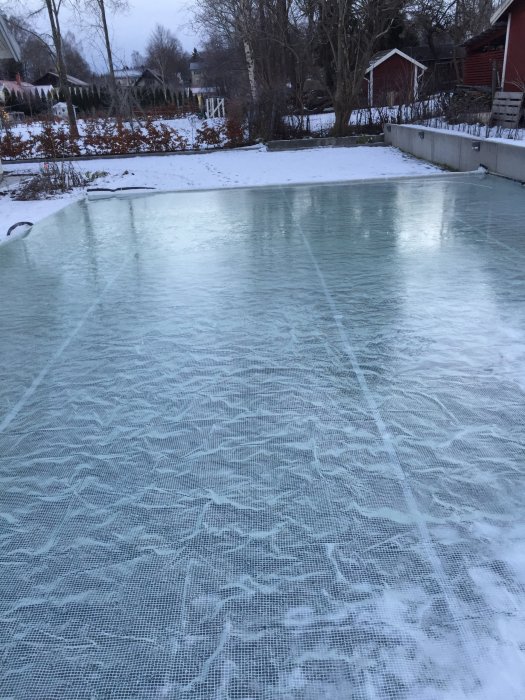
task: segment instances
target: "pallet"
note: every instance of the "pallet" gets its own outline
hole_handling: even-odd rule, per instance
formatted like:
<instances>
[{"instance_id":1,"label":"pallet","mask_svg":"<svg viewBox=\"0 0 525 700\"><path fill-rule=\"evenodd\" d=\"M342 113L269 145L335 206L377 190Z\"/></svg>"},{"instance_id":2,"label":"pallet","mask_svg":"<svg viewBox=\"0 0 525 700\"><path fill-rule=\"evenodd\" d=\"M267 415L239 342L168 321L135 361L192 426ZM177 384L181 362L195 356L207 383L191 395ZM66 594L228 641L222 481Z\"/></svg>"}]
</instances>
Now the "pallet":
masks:
<instances>
[{"instance_id":1,"label":"pallet","mask_svg":"<svg viewBox=\"0 0 525 700\"><path fill-rule=\"evenodd\" d=\"M492 111L490 123L493 126L498 126L511 129L518 127L520 121L524 96L524 92L505 92L501 91L495 93L492 107Z\"/></svg>"}]
</instances>

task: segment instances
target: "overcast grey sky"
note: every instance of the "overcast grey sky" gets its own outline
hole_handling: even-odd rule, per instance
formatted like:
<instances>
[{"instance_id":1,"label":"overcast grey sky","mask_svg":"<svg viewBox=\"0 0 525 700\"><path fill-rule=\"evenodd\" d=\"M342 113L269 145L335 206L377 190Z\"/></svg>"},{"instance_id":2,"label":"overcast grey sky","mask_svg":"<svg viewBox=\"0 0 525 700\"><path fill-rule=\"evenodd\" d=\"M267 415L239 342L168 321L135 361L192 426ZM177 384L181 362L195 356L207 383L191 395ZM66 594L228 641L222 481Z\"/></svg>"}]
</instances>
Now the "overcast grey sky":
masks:
<instances>
[{"instance_id":1,"label":"overcast grey sky","mask_svg":"<svg viewBox=\"0 0 525 700\"><path fill-rule=\"evenodd\" d=\"M124 65L130 62L132 51L137 50L142 53L150 35L157 23L167 26L179 39L186 50L190 51L201 42L191 25L195 0L129 0L130 9L125 13L120 13L110 19L116 66ZM79 28L65 7L62 22L62 30L72 30L81 44L84 55L94 65L95 69L101 71L105 69L100 50L94 47L93 42L84 30ZM0 0L0 8L8 13L12 12L23 15L42 6L41 0ZM46 13L40 13L38 20L39 28L44 32L50 32Z\"/></svg>"},{"instance_id":2,"label":"overcast grey sky","mask_svg":"<svg viewBox=\"0 0 525 700\"><path fill-rule=\"evenodd\" d=\"M113 39L116 51L124 54L128 60L133 50L143 51L149 36L157 23L161 24L169 28L181 42L184 48L190 51L199 43L198 37L191 26L192 10L195 4L192 0L130 0L130 9L127 13L117 15L113 24Z\"/></svg>"}]
</instances>

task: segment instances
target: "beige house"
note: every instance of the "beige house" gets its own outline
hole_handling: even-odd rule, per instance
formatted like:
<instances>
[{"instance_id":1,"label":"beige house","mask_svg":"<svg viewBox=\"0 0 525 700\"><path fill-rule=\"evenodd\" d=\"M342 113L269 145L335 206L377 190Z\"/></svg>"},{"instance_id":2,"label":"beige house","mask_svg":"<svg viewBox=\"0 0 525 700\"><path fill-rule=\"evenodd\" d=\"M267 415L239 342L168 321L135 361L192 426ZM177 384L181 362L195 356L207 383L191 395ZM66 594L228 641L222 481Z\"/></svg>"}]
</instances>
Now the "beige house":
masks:
<instances>
[{"instance_id":1,"label":"beige house","mask_svg":"<svg viewBox=\"0 0 525 700\"><path fill-rule=\"evenodd\" d=\"M205 64L199 61L193 61L190 63L191 83L191 92L197 99L200 109L204 108L206 98L212 97L217 95L217 89L206 85Z\"/></svg>"}]
</instances>

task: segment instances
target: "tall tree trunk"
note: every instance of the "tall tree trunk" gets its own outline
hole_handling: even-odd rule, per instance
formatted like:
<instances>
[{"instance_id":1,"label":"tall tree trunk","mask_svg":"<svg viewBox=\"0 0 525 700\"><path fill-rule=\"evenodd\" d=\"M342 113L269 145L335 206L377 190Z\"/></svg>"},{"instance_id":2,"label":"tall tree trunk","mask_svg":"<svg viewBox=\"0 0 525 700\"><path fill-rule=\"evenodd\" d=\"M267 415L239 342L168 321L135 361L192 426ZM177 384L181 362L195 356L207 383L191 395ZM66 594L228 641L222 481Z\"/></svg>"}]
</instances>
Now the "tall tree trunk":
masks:
<instances>
[{"instance_id":1,"label":"tall tree trunk","mask_svg":"<svg viewBox=\"0 0 525 700\"><path fill-rule=\"evenodd\" d=\"M257 103L258 93L257 84L256 80L255 71L255 63L250 45L247 39L244 39L243 44L247 66L248 76L250 87L251 96L254 103Z\"/></svg>"},{"instance_id":2,"label":"tall tree trunk","mask_svg":"<svg viewBox=\"0 0 525 700\"><path fill-rule=\"evenodd\" d=\"M100 17L104 38L110 78L110 87L113 93L116 93L117 89L114 68L111 44L108 27L104 0L97 0L98 8L99 6Z\"/></svg>"},{"instance_id":3,"label":"tall tree trunk","mask_svg":"<svg viewBox=\"0 0 525 700\"><path fill-rule=\"evenodd\" d=\"M348 73L349 66L348 65L349 58L347 54L349 49L346 39L346 0L338 0L337 44L336 53L336 89L334 101L335 123L334 122L333 132L335 136L345 136L348 131L348 124L351 111L349 90L348 85L350 77Z\"/></svg>"},{"instance_id":4,"label":"tall tree trunk","mask_svg":"<svg viewBox=\"0 0 525 700\"><path fill-rule=\"evenodd\" d=\"M70 128L70 133L73 138L78 138L79 134L78 129L75 111L72 100L71 90L67 78L67 73L63 55L61 34L56 0L45 0L49 16L50 23L53 41L55 47L59 80L59 86L65 97Z\"/></svg>"},{"instance_id":5,"label":"tall tree trunk","mask_svg":"<svg viewBox=\"0 0 525 700\"><path fill-rule=\"evenodd\" d=\"M352 111L348 99L343 98L341 101L336 98L334 101L334 113L335 119L332 131L334 136L347 136L349 129L349 123Z\"/></svg>"},{"instance_id":6,"label":"tall tree trunk","mask_svg":"<svg viewBox=\"0 0 525 700\"><path fill-rule=\"evenodd\" d=\"M122 123L122 117L124 113L129 117L131 125L133 124L132 113L132 109L129 103L130 94L128 90L124 94L117 83L115 75L112 50L107 20L105 0L96 0L96 4L100 18L100 25L103 35L109 75L110 104L109 111L115 113L118 125Z\"/></svg>"}]
</instances>

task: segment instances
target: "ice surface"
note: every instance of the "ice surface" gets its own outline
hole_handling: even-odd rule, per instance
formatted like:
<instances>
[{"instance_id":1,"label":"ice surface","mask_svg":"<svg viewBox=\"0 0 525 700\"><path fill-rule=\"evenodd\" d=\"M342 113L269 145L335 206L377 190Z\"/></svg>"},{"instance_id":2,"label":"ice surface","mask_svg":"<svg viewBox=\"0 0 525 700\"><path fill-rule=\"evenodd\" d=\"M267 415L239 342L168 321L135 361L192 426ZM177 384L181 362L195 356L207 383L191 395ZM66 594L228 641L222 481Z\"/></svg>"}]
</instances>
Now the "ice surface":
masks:
<instances>
[{"instance_id":1,"label":"ice surface","mask_svg":"<svg viewBox=\"0 0 525 700\"><path fill-rule=\"evenodd\" d=\"M178 194L76 204L42 223L29 238L0 247L0 559L0 696L19 700L110 699L251 700L523 698L525 683L525 564L524 547L525 337L525 193L517 184L467 175L441 180Z\"/></svg>"}]
</instances>

